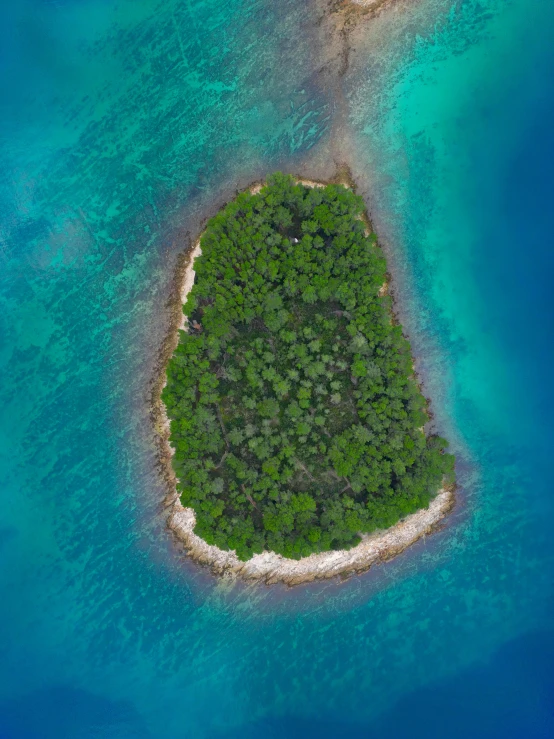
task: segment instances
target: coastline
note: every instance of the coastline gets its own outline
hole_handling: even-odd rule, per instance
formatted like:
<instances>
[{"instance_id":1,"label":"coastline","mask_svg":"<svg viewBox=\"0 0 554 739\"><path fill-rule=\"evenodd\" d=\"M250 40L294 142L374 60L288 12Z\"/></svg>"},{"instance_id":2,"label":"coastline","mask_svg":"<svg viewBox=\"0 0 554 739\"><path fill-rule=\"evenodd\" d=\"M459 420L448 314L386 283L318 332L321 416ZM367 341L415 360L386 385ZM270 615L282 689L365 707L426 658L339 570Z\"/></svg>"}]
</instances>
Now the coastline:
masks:
<instances>
[{"instance_id":1,"label":"coastline","mask_svg":"<svg viewBox=\"0 0 554 739\"><path fill-rule=\"evenodd\" d=\"M362 541L350 550L341 550L312 554L299 560L287 559L273 552L263 552L242 563L233 551L225 551L208 544L194 533L195 517L193 509L183 507L179 500L175 501L168 525L185 545L188 555L198 563L208 565L215 574L241 578L251 581L258 581L268 585L282 583L290 586L308 583L313 581L360 573L369 569L372 565L392 559L421 538L436 531L442 519L452 510L455 501L454 493L448 490L441 490L431 502L428 509L423 509L406 517L391 528L362 536Z\"/></svg>"},{"instance_id":2,"label":"coastline","mask_svg":"<svg viewBox=\"0 0 554 739\"><path fill-rule=\"evenodd\" d=\"M166 498L168 513L167 526L184 545L190 558L199 564L208 565L214 574L268 584L282 583L291 586L339 576L343 577L367 571L372 565L392 559L421 538L439 529L440 523L455 506L455 493L451 490L441 489L427 507L406 517L388 529L362 535L360 543L349 550L339 550L312 554L297 560L289 559L273 552L263 552L244 562L239 559L234 551L226 551L208 543L194 533L196 519L194 510L183 506L175 489L176 481L171 462L174 451L169 443L170 428L165 406L161 400L161 391L166 384L165 367L177 344L180 330L186 330L186 318L181 309L195 280L194 261L201 253L201 234L185 257L185 262L179 266L176 278L180 283L175 291L180 318L172 322L169 334L160 354L159 369L159 381L154 383L152 410L160 445L160 468L172 492ZM329 183L297 178L297 182L309 187L323 187ZM248 188L255 195L264 183L256 182ZM386 282L382 289L384 295L388 286ZM345 186L351 187L351 183L342 181ZM364 212L363 221L368 218Z\"/></svg>"}]
</instances>

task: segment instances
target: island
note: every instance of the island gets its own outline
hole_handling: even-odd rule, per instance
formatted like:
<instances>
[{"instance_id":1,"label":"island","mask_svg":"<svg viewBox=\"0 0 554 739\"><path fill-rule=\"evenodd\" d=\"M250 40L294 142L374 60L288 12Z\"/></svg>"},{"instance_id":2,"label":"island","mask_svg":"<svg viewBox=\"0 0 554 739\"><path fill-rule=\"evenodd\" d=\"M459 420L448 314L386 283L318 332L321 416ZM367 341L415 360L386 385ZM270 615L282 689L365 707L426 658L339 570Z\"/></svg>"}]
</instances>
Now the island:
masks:
<instances>
[{"instance_id":1,"label":"island","mask_svg":"<svg viewBox=\"0 0 554 739\"><path fill-rule=\"evenodd\" d=\"M410 346L394 316L387 286L386 260L368 223L362 199L344 185L307 183L277 172L263 186L241 193L210 220L190 259L185 278L184 323L167 368L162 398L167 414L177 496L169 523L195 559L209 564L219 573L232 573L255 579L292 584L364 570L376 561L389 558L433 529L453 505L454 457L446 452L446 439L424 434L428 406L416 380Z\"/></svg>"}]
</instances>

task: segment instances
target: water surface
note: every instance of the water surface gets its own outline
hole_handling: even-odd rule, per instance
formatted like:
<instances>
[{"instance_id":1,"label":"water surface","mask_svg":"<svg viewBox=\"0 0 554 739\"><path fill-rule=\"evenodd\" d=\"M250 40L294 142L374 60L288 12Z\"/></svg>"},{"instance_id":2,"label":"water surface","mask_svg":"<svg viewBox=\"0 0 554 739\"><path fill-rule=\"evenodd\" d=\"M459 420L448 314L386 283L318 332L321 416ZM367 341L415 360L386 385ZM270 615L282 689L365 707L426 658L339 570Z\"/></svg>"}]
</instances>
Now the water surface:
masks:
<instances>
[{"instance_id":1,"label":"water surface","mask_svg":"<svg viewBox=\"0 0 554 739\"><path fill-rule=\"evenodd\" d=\"M451 439L459 460L460 504L447 529L393 562L345 583L324 583L290 591L220 583L187 561L164 528L163 494L148 409L152 372L168 321L167 298L175 263L204 218L236 188L278 167L292 170L311 157L325 159L335 108L318 55L318 9L310 3L261 1L7 1L0 10L0 235L1 487L0 530L0 737L337 737L347 733L356 737L553 737L552 697L554 693L550 451L552 441L552 232L554 88L552 84L554 9L546 0L459 2L421 0L403 13L384 14L357 44L346 79L351 163L388 252L400 311L433 403L435 427Z\"/></svg>"}]
</instances>

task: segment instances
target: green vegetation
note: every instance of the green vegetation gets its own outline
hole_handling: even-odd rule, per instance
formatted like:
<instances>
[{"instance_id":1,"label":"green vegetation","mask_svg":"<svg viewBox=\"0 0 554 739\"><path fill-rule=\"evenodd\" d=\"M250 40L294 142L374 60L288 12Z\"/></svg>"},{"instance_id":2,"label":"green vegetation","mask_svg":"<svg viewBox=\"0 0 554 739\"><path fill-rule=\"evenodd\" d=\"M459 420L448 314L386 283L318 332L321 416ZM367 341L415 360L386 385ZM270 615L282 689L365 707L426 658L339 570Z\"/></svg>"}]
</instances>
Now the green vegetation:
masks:
<instances>
[{"instance_id":1,"label":"green vegetation","mask_svg":"<svg viewBox=\"0 0 554 739\"><path fill-rule=\"evenodd\" d=\"M243 561L266 548L295 559L317 551L351 547L359 541L359 533L391 526L401 517L427 505L444 480L453 481L454 457L443 452L447 442L437 436L426 438L420 429L426 421L425 401L414 380L410 347L392 318L390 298L378 296L386 277L386 264L373 236L364 236L363 201L341 185L309 189L280 174L274 174L259 194L242 193L209 222L201 243L202 255L195 261L196 281L183 309L190 321L168 366L163 397L171 424L170 442L176 451L173 461L182 503L196 510L196 534L223 549L234 549Z\"/></svg>"}]
</instances>

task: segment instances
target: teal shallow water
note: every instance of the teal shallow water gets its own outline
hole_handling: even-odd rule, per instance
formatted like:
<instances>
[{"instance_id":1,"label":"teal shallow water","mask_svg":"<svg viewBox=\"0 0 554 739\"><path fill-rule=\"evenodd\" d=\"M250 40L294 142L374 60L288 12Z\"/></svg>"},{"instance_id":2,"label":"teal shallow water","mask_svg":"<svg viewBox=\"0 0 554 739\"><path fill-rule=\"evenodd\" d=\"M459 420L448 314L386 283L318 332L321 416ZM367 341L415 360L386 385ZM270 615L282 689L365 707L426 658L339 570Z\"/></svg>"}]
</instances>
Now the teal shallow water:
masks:
<instances>
[{"instance_id":1,"label":"teal shallow water","mask_svg":"<svg viewBox=\"0 0 554 739\"><path fill-rule=\"evenodd\" d=\"M551 221L554 97L551 81L554 11L546 1L421 2L405 15L380 18L358 48L345 84L356 156L351 162L389 253L403 321L410 334L439 428L451 438L459 460L460 504L447 530L361 578L286 591L220 583L185 560L165 529L148 402L154 362L167 324L166 301L175 261L201 222L232 190L278 167L294 169L311 153L324 158L335 108L317 57L316 10L311 4L246 0L191 2L25 2L1 6L0 238L1 485L0 737L311 737L359 736L546 737L553 736L552 509L550 470L552 391Z\"/></svg>"}]
</instances>

